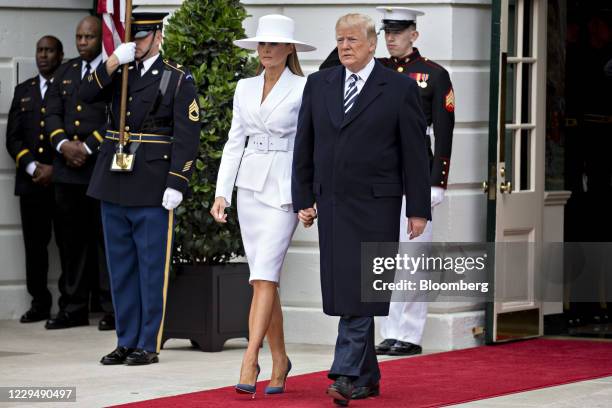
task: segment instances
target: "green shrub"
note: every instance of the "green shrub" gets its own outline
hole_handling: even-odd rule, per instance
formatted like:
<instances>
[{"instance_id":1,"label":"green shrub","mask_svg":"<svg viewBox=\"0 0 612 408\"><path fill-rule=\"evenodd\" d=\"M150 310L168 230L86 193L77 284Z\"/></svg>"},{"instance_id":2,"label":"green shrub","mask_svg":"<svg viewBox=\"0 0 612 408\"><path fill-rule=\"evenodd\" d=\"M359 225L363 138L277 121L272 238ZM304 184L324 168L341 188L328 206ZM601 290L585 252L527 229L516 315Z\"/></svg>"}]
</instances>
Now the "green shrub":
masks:
<instances>
[{"instance_id":1,"label":"green shrub","mask_svg":"<svg viewBox=\"0 0 612 408\"><path fill-rule=\"evenodd\" d=\"M205 263L209 264L224 263L234 257L244 255L236 213L235 205L228 209L227 224L217 224L208 212L214 201L216 179L223 149L231 124L233 95L238 79L254 75L255 64L249 61L249 53L233 45L232 40L246 37L241 23L248 16L243 6L237 0L185 0L182 5L169 20L164 33L164 57L189 68L194 78L199 96L201 126L199 155L196 161L196 169L190 183L193 195L176 209L175 246L173 257L174 263Z\"/></svg>"}]
</instances>

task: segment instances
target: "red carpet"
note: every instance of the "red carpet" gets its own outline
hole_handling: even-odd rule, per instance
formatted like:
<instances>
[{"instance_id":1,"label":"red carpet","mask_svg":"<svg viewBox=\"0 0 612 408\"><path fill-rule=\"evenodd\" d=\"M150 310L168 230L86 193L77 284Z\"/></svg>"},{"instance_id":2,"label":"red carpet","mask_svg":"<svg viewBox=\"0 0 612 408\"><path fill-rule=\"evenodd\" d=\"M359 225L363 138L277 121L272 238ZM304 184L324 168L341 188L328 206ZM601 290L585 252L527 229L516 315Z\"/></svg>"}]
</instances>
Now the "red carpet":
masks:
<instances>
[{"instance_id":1,"label":"red carpet","mask_svg":"<svg viewBox=\"0 0 612 408\"><path fill-rule=\"evenodd\" d=\"M601 342L537 339L494 346L487 346L402 359L381 363L382 379L380 397L367 400L351 401L350 407L437 407L590 379L612 375L612 343ZM251 401L249 397L235 394L232 387L203 391L123 405L120 407L199 407L244 408L269 407L278 408L333 407L331 399L324 394L330 382L326 377L326 371L289 377L287 393L280 395L264 396L263 391L267 381L259 381L257 397Z\"/></svg>"}]
</instances>

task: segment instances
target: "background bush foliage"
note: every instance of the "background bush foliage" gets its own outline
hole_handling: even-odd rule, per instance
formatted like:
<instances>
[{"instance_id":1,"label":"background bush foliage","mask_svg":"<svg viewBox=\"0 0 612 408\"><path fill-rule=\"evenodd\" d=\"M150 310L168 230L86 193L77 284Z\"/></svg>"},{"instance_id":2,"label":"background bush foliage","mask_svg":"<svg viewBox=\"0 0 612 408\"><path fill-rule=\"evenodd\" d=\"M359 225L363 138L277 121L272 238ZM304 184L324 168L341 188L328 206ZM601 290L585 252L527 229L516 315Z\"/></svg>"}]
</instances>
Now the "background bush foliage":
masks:
<instances>
[{"instance_id":1,"label":"background bush foliage","mask_svg":"<svg viewBox=\"0 0 612 408\"><path fill-rule=\"evenodd\" d=\"M202 129L200 135L200 148L195 171L190 183L193 195L176 209L175 248L172 260L176 263L202 263L213 264L226 262L233 257L244 255L236 213L235 205L228 209L228 223L218 225L208 213L214 200L216 179L223 147L226 142L231 123L233 94L238 80L253 75L256 65L249 61L249 53L233 45L232 40L246 37L241 24L248 14L237 0L185 0L182 5L169 20L165 28L163 49L165 57L189 68L194 78L198 91Z\"/></svg>"}]
</instances>

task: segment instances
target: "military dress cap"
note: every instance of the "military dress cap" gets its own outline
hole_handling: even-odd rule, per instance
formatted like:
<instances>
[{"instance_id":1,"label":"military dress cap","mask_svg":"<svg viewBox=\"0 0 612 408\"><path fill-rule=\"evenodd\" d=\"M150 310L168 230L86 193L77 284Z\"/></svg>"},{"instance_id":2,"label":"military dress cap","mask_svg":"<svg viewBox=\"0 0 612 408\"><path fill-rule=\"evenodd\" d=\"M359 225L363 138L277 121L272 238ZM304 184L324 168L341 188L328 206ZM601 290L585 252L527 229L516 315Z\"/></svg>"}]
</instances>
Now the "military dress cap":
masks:
<instances>
[{"instance_id":1,"label":"military dress cap","mask_svg":"<svg viewBox=\"0 0 612 408\"><path fill-rule=\"evenodd\" d=\"M135 39L144 38L151 32L155 30L162 30L163 26L163 19L169 14L162 12L139 12L135 13L132 13L132 37Z\"/></svg>"},{"instance_id":2,"label":"military dress cap","mask_svg":"<svg viewBox=\"0 0 612 408\"><path fill-rule=\"evenodd\" d=\"M398 7L383 6L375 8L383 14L382 24L383 22L382 30L394 32L395 31L402 31L412 25L415 25L417 17L424 15L424 12L417 10L404 7Z\"/></svg>"}]
</instances>

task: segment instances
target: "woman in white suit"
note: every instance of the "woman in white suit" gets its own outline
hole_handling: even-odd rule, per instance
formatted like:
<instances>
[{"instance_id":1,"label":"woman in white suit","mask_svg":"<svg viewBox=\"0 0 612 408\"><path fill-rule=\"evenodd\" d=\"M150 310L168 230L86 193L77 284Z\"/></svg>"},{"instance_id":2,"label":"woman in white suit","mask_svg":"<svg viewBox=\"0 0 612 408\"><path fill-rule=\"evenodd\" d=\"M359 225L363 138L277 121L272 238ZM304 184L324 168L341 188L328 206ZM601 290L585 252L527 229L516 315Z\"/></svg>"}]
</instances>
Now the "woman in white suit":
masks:
<instances>
[{"instance_id":1,"label":"woman in white suit","mask_svg":"<svg viewBox=\"0 0 612 408\"><path fill-rule=\"evenodd\" d=\"M294 23L292 19L278 14L260 17L256 37L234 41L235 46L258 51L260 64L257 77L239 80L235 90L232 125L224 148L216 186L216 199L210 212L217 222L226 222L225 208L230 205L234 184L237 188L237 208L243 242L250 269L249 281L253 287L253 297L249 318L249 343L243 359L239 382L236 386L237 393L255 394L255 386L259 372L258 356L261 343L267 334L273 361L271 381L265 392L269 394L282 393L291 364L285 350L282 312L277 288L283 261L298 222L292 208L291 175L293 148L305 79L298 60L297 51L313 51L314 47L293 39Z\"/></svg>"}]
</instances>

